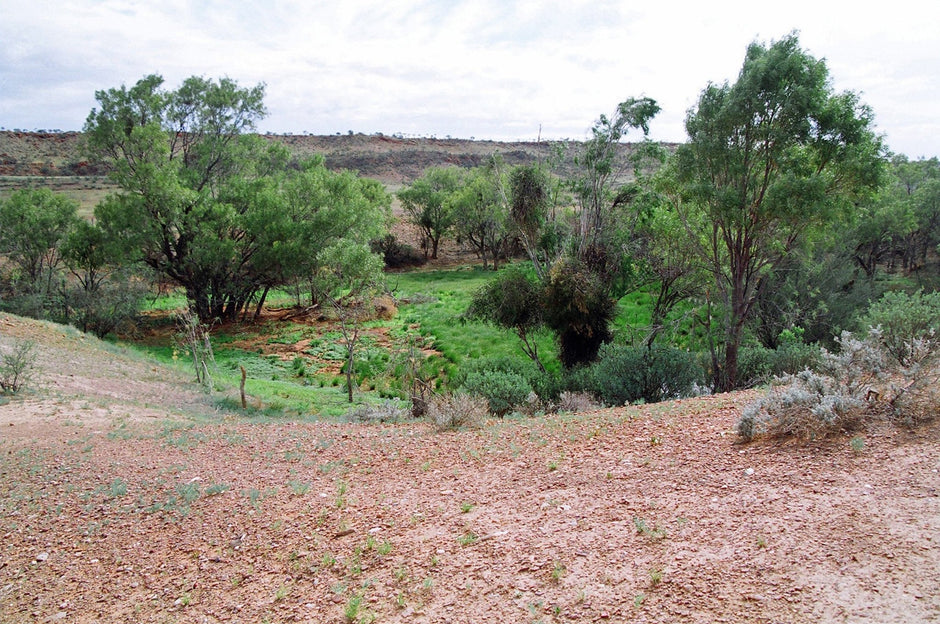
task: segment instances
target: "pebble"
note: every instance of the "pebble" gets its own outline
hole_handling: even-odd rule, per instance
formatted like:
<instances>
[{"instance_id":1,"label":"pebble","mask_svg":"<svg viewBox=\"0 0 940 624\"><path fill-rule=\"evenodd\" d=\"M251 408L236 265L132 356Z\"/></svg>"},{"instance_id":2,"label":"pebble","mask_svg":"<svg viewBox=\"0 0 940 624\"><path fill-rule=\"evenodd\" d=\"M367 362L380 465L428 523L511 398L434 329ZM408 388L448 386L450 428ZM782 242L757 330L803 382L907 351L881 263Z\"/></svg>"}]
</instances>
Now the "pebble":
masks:
<instances>
[{"instance_id":1,"label":"pebble","mask_svg":"<svg viewBox=\"0 0 940 624\"><path fill-rule=\"evenodd\" d=\"M40 552L35 558L37 562L43 562L47 560L49 556L49 554L45 552Z\"/></svg>"},{"instance_id":2,"label":"pebble","mask_svg":"<svg viewBox=\"0 0 940 624\"><path fill-rule=\"evenodd\" d=\"M752 468L748 468L746 469L745 469L744 473L749 476L754 474L755 470Z\"/></svg>"}]
</instances>

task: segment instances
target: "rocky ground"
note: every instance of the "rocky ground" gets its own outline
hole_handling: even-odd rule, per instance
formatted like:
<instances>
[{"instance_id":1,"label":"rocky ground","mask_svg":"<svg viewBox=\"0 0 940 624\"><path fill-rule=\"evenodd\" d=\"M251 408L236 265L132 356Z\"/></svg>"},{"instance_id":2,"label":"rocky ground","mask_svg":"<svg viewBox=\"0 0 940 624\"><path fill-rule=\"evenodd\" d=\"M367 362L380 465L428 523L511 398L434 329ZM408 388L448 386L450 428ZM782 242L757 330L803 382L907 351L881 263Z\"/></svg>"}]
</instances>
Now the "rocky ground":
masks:
<instances>
[{"instance_id":1,"label":"rocky ground","mask_svg":"<svg viewBox=\"0 0 940 624\"><path fill-rule=\"evenodd\" d=\"M706 397L663 404L491 422L480 430L437 433L428 423L376 424L264 421L229 414L188 382L187 376L61 327L0 315L0 350L25 337L39 341L41 374L34 390L0 404L0 621L7 622L577 622L940 622L940 425L910 431L885 426L817 443L764 441L739 445L732 426L754 392Z\"/></svg>"}]
</instances>

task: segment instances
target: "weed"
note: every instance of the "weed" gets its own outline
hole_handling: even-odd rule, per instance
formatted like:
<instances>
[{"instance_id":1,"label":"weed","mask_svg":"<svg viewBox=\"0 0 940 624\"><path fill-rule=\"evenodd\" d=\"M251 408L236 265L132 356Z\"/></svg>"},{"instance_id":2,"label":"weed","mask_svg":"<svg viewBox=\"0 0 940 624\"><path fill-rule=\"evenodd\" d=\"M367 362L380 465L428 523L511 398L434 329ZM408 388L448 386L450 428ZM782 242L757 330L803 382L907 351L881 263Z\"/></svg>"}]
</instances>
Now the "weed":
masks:
<instances>
[{"instance_id":1,"label":"weed","mask_svg":"<svg viewBox=\"0 0 940 624\"><path fill-rule=\"evenodd\" d=\"M473 531L468 531L462 535L458 537L458 542L463 546L468 546L473 544L477 542L479 538Z\"/></svg>"},{"instance_id":2,"label":"weed","mask_svg":"<svg viewBox=\"0 0 940 624\"><path fill-rule=\"evenodd\" d=\"M324 552L321 558L321 567L329 569L333 567L336 563L336 559L332 554L328 552Z\"/></svg>"},{"instance_id":3,"label":"weed","mask_svg":"<svg viewBox=\"0 0 940 624\"><path fill-rule=\"evenodd\" d=\"M767 543L765 538L762 536L758 536L756 544L759 549L763 549L767 547Z\"/></svg>"},{"instance_id":4,"label":"weed","mask_svg":"<svg viewBox=\"0 0 940 624\"><path fill-rule=\"evenodd\" d=\"M856 436L851 439L849 445L852 450L858 453L864 450L865 446L865 441L864 437L860 436Z\"/></svg>"},{"instance_id":5,"label":"weed","mask_svg":"<svg viewBox=\"0 0 940 624\"><path fill-rule=\"evenodd\" d=\"M654 587L658 586L661 582L663 577L663 571L661 567L656 567L649 571L650 582L650 586Z\"/></svg>"},{"instance_id":6,"label":"weed","mask_svg":"<svg viewBox=\"0 0 940 624\"><path fill-rule=\"evenodd\" d=\"M460 507L461 511L461 513L469 513L474 507L473 503L467 502L463 502Z\"/></svg>"},{"instance_id":7,"label":"weed","mask_svg":"<svg viewBox=\"0 0 940 624\"><path fill-rule=\"evenodd\" d=\"M561 561L555 561L551 574L551 579L555 582L559 582L564 576L567 571L566 567Z\"/></svg>"},{"instance_id":8,"label":"weed","mask_svg":"<svg viewBox=\"0 0 940 624\"><path fill-rule=\"evenodd\" d=\"M188 505L196 501L201 495L200 489L198 485L194 480L185 484L181 484L177 485L176 490L178 494L183 500Z\"/></svg>"},{"instance_id":9,"label":"weed","mask_svg":"<svg viewBox=\"0 0 940 624\"><path fill-rule=\"evenodd\" d=\"M347 622L356 622L359 617L363 599L363 595L358 593L357 593L350 597L345 606L344 611L344 616Z\"/></svg>"},{"instance_id":10,"label":"weed","mask_svg":"<svg viewBox=\"0 0 940 624\"><path fill-rule=\"evenodd\" d=\"M634 596L634 606L639 609L643 604L645 602L646 598L645 594L641 593Z\"/></svg>"},{"instance_id":11,"label":"weed","mask_svg":"<svg viewBox=\"0 0 940 624\"><path fill-rule=\"evenodd\" d=\"M307 493L310 488L310 484L294 480L288 480L288 486L291 492L296 496L301 496Z\"/></svg>"},{"instance_id":12,"label":"weed","mask_svg":"<svg viewBox=\"0 0 940 624\"><path fill-rule=\"evenodd\" d=\"M383 542L378 546L376 550L379 555L384 556L390 554L393 548L392 544L387 540L383 540Z\"/></svg>"},{"instance_id":13,"label":"weed","mask_svg":"<svg viewBox=\"0 0 940 624\"><path fill-rule=\"evenodd\" d=\"M662 539L665 535L665 531L656 527L655 524L652 528L648 527L644 519L638 517L634 517L633 522L635 526L637 534L640 534L653 539Z\"/></svg>"},{"instance_id":14,"label":"weed","mask_svg":"<svg viewBox=\"0 0 940 624\"><path fill-rule=\"evenodd\" d=\"M110 485L110 498L117 498L122 497L126 495L128 490L127 488L127 484L124 480L120 478L115 478Z\"/></svg>"},{"instance_id":15,"label":"weed","mask_svg":"<svg viewBox=\"0 0 940 624\"><path fill-rule=\"evenodd\" d=\"M290 587L287 585L281 585L277 590L275 594L275 599L274 597L275 602L279 602L285 599L289 595L290 591Z\"/></svg>"},{"instance_id":16,"label":"weed","mask_svg":"<svg viewBox=\"0 0 940 624\"><path fill-rule=\"evenodd\" d=\"M555 471L558 469L559 464L557 460L552 460L548 462L548 469L550 472Z\"/></svg>"},{"instance_id":17,"label":"weed","mask_svg":"<svg viewBox=\"0 0 940 624\"><path fill-rule=\"evenodd\" d=\"M213 484L206 488L205 492L206 496L213 496L222 494L232 488L230 485L222 483L218 484Z\"/></svg>"},{"instance_id":18,"label":"weed","mask_svg":"<svg viewBox=\"0 0 940 624\"><path fill-rule=\"evenodd\" d=\"M405 609L407 605L404 594L401 592L399 592L396 597L396 606L400 609Z\"/></svg>"}]
</instances>

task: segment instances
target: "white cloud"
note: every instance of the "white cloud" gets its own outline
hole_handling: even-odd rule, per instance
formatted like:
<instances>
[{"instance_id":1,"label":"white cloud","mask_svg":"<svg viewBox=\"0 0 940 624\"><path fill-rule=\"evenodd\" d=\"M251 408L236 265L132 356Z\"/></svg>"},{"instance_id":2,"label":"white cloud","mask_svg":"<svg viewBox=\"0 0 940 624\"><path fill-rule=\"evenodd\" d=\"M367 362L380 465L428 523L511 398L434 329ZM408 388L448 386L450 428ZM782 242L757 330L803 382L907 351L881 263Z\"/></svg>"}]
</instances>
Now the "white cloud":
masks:
<instances>
[{"instance_id":1,"label":"white cloud","mask_svg":"<svg viewBox=\"0 0 940 624\"><path fill-rule=\"evenodd\" d=\"M298 132L401 132L484 138L533 138L542 126L544 137L584 137L594 119L629 96L647 95L658 100L664 110L652 125L654 139L683 140L682 120L706 83L735 79L748 42L774 40L797 28L803 46L828 62L836 88L862 91L894 150L918 155L939 153L932 132L940 122L935 103L940 97L940 7L902 0L877 13L809 0L760 5L741 1L695 4L670 0L644 5L614 0L519 0L349 0L342 2L219 0L194 1L74 0L68 2L3 0L0 29L0 126L79 129L94 103L94 91L133 82L150 72L162 73L171 87L189 75L228 76L246 85L265 81L270 115L261 128Z\"/></svg>"}]
</instances>

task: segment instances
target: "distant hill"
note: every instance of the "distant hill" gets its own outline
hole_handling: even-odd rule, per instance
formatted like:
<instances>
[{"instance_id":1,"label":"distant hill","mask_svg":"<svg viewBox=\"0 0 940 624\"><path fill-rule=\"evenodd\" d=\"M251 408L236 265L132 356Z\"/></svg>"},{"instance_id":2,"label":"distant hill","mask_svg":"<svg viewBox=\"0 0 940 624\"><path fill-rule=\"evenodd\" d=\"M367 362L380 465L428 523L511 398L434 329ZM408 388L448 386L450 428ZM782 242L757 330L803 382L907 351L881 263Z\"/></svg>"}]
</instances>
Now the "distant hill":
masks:
<instances>
[{"instance_id":1,"label":"distant hill","mask_svg":"<svg viewBox=\"0 0 940 624\"><path fill-rule=\"evenodd\" d=\"M264 135L264 139L285 144L298 159L321 153L330 169L349 169L391 185L408 184L421 175L427 167L450 165L469 167L481 165L490 154L499 153L510 166L548 161L559 144L554 142L503 142L456 139L408 138L396 136L352 134L325 136L299 135ZM107 166L83 159L81 147L83 135L77 132L34 132L0 131L0 176L93 176L107 174ZM622 154L625 159L632 149L631 144L621 144ZM577 142L567 144L569 149L577 148ZM570 172L561 167L560 173L564 175Z\"/></svg>"}]
</instances>

